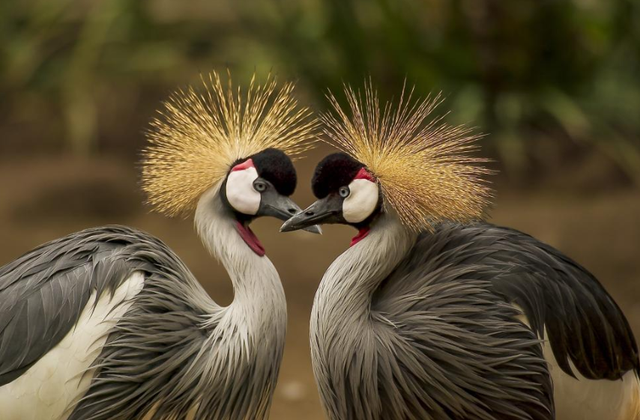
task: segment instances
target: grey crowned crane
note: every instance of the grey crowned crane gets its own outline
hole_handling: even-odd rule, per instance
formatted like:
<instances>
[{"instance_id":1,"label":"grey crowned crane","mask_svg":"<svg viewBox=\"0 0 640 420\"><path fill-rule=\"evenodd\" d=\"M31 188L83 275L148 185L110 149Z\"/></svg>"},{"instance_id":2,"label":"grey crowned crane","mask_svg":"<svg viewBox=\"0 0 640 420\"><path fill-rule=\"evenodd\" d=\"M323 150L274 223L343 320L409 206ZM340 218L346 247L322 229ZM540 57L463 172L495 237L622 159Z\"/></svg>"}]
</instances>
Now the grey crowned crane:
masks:
<instances>
[{"instance_id":1,"label":"grey crowned crane","mask_svg":"<svg viewBox=\"0 0 640 420\"><path fill-rule=\"evenodd\" d=\"M234 286L234 302L224 308L212 300L177 255L161 241L139 230L118 226L89 229L49 242L0 268L0 416L1 420L196 419L262 419L267 416L281 363L286 327L286 302L279 276L248 224L257 217L272 216L285 220L299 209L289 197L296 185L296 173L289 157L304 150L313 136L315 122L309 119L309 111L298 107L289 83L279 89L271 76L263 86L252 81L245 97L230 84L225 89L217 73L212 73L202 95L191 89L174 94L153 124L143 164L143 186L154 208L171 216L195 210L194 225L207 250L224 265Z\"/></svg>"},{"instance_id":2,"label":"grey crowned crane","mask_svg":"<svg viewBox=\"0 0 640 420\"><path fill-rule=\"evenodd\" d=\"M312 311L310 333L314 372L324 408L330 419L497 419L640 420L640 392L638 352L634 336L621 310L593 275L557 250L521 232L483 222L484 208L490 197L480 159L469 156L477 137L465 128L448 126L437 119L425 126L424 121L438 101L413 101L403 93L396 110L388 103L381 113L377 96L369 83L364 97L347 87L352 118L329 96L336 113L324 114L325 133L342 152L330 155L318 164L311 184L318 201L283 224L282 232L317 224L338 222L360 230L348 249L331 264L318 287Z\"/></svg>"}]
</instances>

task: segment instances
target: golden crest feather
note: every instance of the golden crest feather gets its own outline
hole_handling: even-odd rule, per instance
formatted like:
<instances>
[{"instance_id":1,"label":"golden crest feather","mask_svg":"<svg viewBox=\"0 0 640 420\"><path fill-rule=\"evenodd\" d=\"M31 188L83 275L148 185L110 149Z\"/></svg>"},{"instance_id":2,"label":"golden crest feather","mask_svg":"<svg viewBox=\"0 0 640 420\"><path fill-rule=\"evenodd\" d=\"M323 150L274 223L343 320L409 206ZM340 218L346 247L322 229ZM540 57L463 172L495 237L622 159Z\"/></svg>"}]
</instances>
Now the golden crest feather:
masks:
<instances>
[{"instance_id":1,"label":"golden crest feather","mask_svg":"<svg viewBox=\"0 0 640 420\"><path fill-rule=\"evenodd\" d=\"M489 160L470 156L477 146L473 143L481 137L465 126L452 126L443 122L441 116L425 123L427 118L442 101L440 95L412 102L413 88L406 96L404 87L397 106L387 102L382 110L377 94L370 80L365 85L364 101L360 93L345 84L345 94L352 114L351 119L341 107L333 94L326 95L335 113L327 112L321 116L325 133L331 143L363 164L379 181L385 200L385 205L390 205L395 209L404 225L415 231L431 230L434 222L445 220L464 222L482 218L493 193L482 177L493 172L479 165Z\"/></svg>"},{"instance_id":2,"label":"golden crest feather","mask_svg":"<svg viewBox=\"0 0 640 420\"><path fill-rule=\"evenodd\" d=\"M218 73L214 71L202 79L203 90L199 92L192 87L175 92L164 104L159 117L151 121L151 129L146 133L149 144L143 152L142 169L142 186L148 197L148 201L156 210L171 216L183 214L194 209L200 196L210 188L225 177L234 162L260 152L271 147L279 149L293 158L310 148L316 136L317 123L307 107L299 107L292 93L295 84L288 82L278 89L276 79L270 73L263 85L258 84L254 73L245 95L240 87L233 86L230 74L225 88Z\"/></svg>"}]
</instances>

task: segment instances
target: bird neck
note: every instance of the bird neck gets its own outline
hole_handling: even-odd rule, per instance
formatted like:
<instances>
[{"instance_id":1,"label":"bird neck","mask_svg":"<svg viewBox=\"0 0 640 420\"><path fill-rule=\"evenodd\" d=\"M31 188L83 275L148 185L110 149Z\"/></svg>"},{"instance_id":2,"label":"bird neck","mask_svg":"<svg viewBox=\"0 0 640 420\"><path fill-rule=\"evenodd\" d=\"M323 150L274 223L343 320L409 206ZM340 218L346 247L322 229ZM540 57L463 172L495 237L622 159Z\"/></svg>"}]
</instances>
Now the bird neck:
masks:
<instances>
[{"instance_id":1,"label":"bird neck","mask_svg":"<svg viewBox=\"0 0 640 420\"><path fill-rule=\"evenodd\" d=\"M249 327L247 332L253 335L282 334L286 323L286 303L284 291L277 271L269 259L265 256L258 255L244 242L236 228L236 221L231 212L225 208L219 193L219 188L214 188L203 196L196 210L195 221L196 230L208 251L223 264L233 284L234 294L233 302L225 310L226 316L236 319L239 324L243 323L243 329Z\"/></svg>"},{"instance_id":2,"label":"bird neck","mask_svg":"<svg viewBox=\"0 0 640 420\"><path fill-rule=\"evenodd\" d=\"M235 216L223 205L218 186L203 195L196 210L195 219L196 229L208 251L223 264L233 284L234 298L230 305L212 312L202 326L208 332L207 341L198 355L197 367L212 392L200 402L202 411L216 413L215 418L262 419L267 417L283 354L286 329L286 302L283 288L276 269L267 257L256 254L244 241L237 230Z\"/></svg>"},{"instance_id":3,"label":"bird neck","mask_svg":"<svg viewBox=\"0 0 640 420\"><path fill-rule=\"evenodd\" d=\"M338 257L331 265L323 277L316 296L316 305L320 310L325 309L329 312L337 311L341 313L355 315L368 315L370 310L372 295L382 282L391 272L406 254L416 239L416 234L410 231L403 226L395 214L391 213L384 213L374 222L368 235Z\"/></svg>"},{"instance_id":4,"label":"bird neck","mask_svg":"<svg viewBox=\"0 0 640 420\"><path fill-rule=\"evenodd\" d=\"M405 229L394 214L383 214L374 222L368 235L349 248L332 263L323 277L316 294L311 316L310 333L312 364L321 399L329 419L342 419L350 417L350 413L345 404L347 398L341 394L336 396L336 389L346 393L345 383L358 386L359 377L353 376L354 382L349 382L349 378L345 373L354 360L371 361L375 356L368 357L376 350L375 343L367 340L375 340L375 334L368 333L375 324L372 322L372 299L374 293L384 279L392 272L414 243L416 235ZM366 395L366 386L372 382L365 381L359 389ZM360 359L354 358L354 353L348 349L358 349ZM368 367L358 365L358 372L364 372Z\"/></svg>"}]
</instances>

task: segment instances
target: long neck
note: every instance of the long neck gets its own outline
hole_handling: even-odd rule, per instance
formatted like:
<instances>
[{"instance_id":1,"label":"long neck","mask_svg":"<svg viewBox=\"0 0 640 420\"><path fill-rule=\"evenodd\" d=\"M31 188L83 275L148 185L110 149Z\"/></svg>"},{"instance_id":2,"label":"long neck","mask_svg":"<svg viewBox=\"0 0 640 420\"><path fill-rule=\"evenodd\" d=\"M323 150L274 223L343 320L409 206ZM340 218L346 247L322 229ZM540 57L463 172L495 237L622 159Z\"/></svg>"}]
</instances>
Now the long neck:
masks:
<instances>
[{"instance_id":1,"label":"long neck","mask_svg":"<svg viewBox=\"0 0 640 420\"><path fill-rule=\"evenodd\" d=\"M203 358L199 364L212 389L218 391L211 394L205 403L210 411L217 414L216 418L260 419L266 417L277 378L284 347L286 328L286 303L284 291L275 267L267 257L256 255L242 239L236 230L234 217L224 207L217 188L202 196L196 212L195 224L201 239L212 255L218 259L226 269L234 286L234 300L230 305L213 314L207 324L212 327L206 348L215 347L215 352L202 351ZM250 401L246 403L237 403L240 399Z\"/></svg>"},{"instance_id":2,"label":"long neck","mask_svg":"<svg viewBox=\"0 0 640 420\"><path fill-rule=\"evenodd\" d=\"M265 256L258 256L242 239L236 229L235 220L230 212L224 206L219 196L219 188L214 188L202 197L196 211L195 220L196 229L205 246L213 256L223 264L233 284L234 292L234 299L229 309L254 313L261 312L264 317L271 311L275 315L282 313L286 307L285 296L279 276L271 261Z\"/></svg>"},{"instance_id":3,"label":"long neck","mask_svg":"<svg viewBox=\"0 0 640 420\"><path fill-rule=\"evenodd\" d=\"M394 214L384 214L374 222L368 235L346 251L333 262L325 274L317 291L311 315L310 334L313 369L323 405L329 418L336 420L350 417L348 406L348 396L344 396L346 383L352 384L363 392L375 395L374 391L366 388L375 382L369 381L361 382L358 373L350 377L348 373L354 369L358 372L373 367L360 365L353 369L353 360L370 361L375 359L376 344L366 340L375 340L374 334L369 334L369 329L373 326L371 314L372 298L375 291L406 254L415 241L415 235L404 228ZM359 356L355 359L354 352L358 352ZM349 382L352 377L356 382Z\"/></svg>"},{"instance_id":4,"label":"long neck","mask_svg":"<svg viewBox=\"0 0 640 420\"><path fill-rule=\"evenodd\" d=\"M316 295L314 310L321 316L331 312L333 317L339 317L343 314L352 320L354 316L364 316L369 313L372 294L406 254L417 236L402 226L396 215L387 213L378 218L371 227L371 231L366 237L339 256L330 266L323 278Z\"/></svg>"}]
</instances>

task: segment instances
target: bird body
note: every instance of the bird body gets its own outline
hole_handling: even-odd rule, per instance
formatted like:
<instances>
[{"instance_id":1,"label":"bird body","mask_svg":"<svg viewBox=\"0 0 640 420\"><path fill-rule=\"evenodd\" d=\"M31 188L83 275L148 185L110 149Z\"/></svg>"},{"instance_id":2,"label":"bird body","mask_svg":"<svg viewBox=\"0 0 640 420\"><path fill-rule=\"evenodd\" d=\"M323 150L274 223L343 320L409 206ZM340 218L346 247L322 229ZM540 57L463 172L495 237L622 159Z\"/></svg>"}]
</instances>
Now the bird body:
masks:
<instances>
[{"instance_id":1,"label":"bird body","mask_svg":"<svg viewBox=\"0 0 640 420\"><path fill-rule=\"evenodd\" d=\"M2 418L9 420L56 420L62 418L66 410L80 399L89 387L91 379L91 375L85 375L99 355L101 349L105 344L108 333L131 305L133 297L143 288L144 276L139 272L135 272L114 291L113 297L105 293L97 300L97 291L91 294L77 320L74 328L69 331L60 342L37 361L22 375L13 381L0 386L0 407L6 408Z\"/></svg>"},{"instance_id":2,"label":"bird body","mask_svg":"<svg viewBox=\"0 0 640 420\"><path fill-rule=\"evenodd\" d=\"M359 229L348 250L335 260L324 275L313 303L310 331L313 367L324 408L331 420L469 419L560 420L640 420L640 366L635 338L621 310L592 274L558 251L525 234L481 221L492 193L481 178L490 172L480 165L484 160L470 156L476 137L463 127L452 127L437 120L423 123L439 101L413 101L402 92L396 109L390 102L381 108L370 82L363 94L346 87L351 118L330 95L335 114L324 114L325 134L342 152L331 154L318 163L311 183L317 201L284 223L280 231L296 230L317 223L340 223Z\"/></svg>"},{"instance_id":3,"label":"bird body","mask_svg":"<svg viewBox=\"0 0 640 420\"><path fill-rule=\"evenodd\" d=\"M0 268L0 417L4 420L151 420L189 418L201 420L266 419L276 384L284 346L286 326L286 301L279 275L249 225L256 217L270 216L285 220L300 209L289 197L296 187L296 173L288 154L303 151L315 124L305 121L308 112L296 108L289 83L277 94L271 78L264 87L251 84L245 101L230 81L226 91L214 72L204 94L196 94L193 89L176 95L165 105L164 120L156 120L143 163L143 186L155 208L170 215L195 210L194 225L206 249L224 266L234 287L234 301L224 308L213 301L178 256L161 241L139 230L118 226L89 229L49 242Z\"/></svg>"},{"instance_id":4,"label":"bird body","mask_svg":"<svg viewBox=\"0 0 640 420\"><path fill-rule=\"evenodd\" d=\"M444 224L416 236L389 215L374 223L369 234L334 261L323 278L314 303L311 321L311 339L314 370L323 401L331 419L433 419L466 418L489 419L551 419L578 419L636 419L640 394L637 351L632 333L623 315L594 277L573 262L565 269L566 256L520 232L485 224L468 225ZM550 310L540 314L531 311L538 300L563 303L569 315L561 325ZM571 301L571 294L588 294L595 306L585 307ZM566 372L557 362L552 347L563 364L572 368ZM539 281L550 283L540 288Z\"/></svg>"},{"instance_id":5,"label":"bird body","mask_svg":"<svg viewBox=\"0 0 640 420\"><path fill-rule=\"evenodd\" d=\"M2 372L10 378L23 371L27 373L0 387L0 406L19 411L10 419L68 419L113 418L116 412L122 418L137 418L158 401L157 416L180 415L195 407L198 419L238 418L262 418L266 416L282 356L286 327L286 305L284 293L276 270L267 258L258 256L242 242L230 221L201 219L196 216L196 222L205 233L205 242L227 269L234 285L235 297L228 307L220 307L211 299L180 259L162 242L140 231L116 226L84 231L45 245L13 263L0 272L2 283L3 314L13 318L8 323L28 322L26 326L16 325L16 334L21 327L33 334L14 335L8 347L2 346ZM36 362L31 366L20 351L30 348ZM74 402L82 396L81 401L71 412L60 418L70 406L64 402ZM51 350L41 346L56 342L55 334L64 336ZM17 287L28 288L29 297L26 301ZM25 317L13 317L18 310L27 312ZM59 290L56 294L49 294L46 289ZM28 313L39 315L30 321ZM37 335L36 328L42 329L43 335ZM3 337L10 338L6 328ZM44 268L34 273L34 267Z\"/></svg>"}]
</instances>

